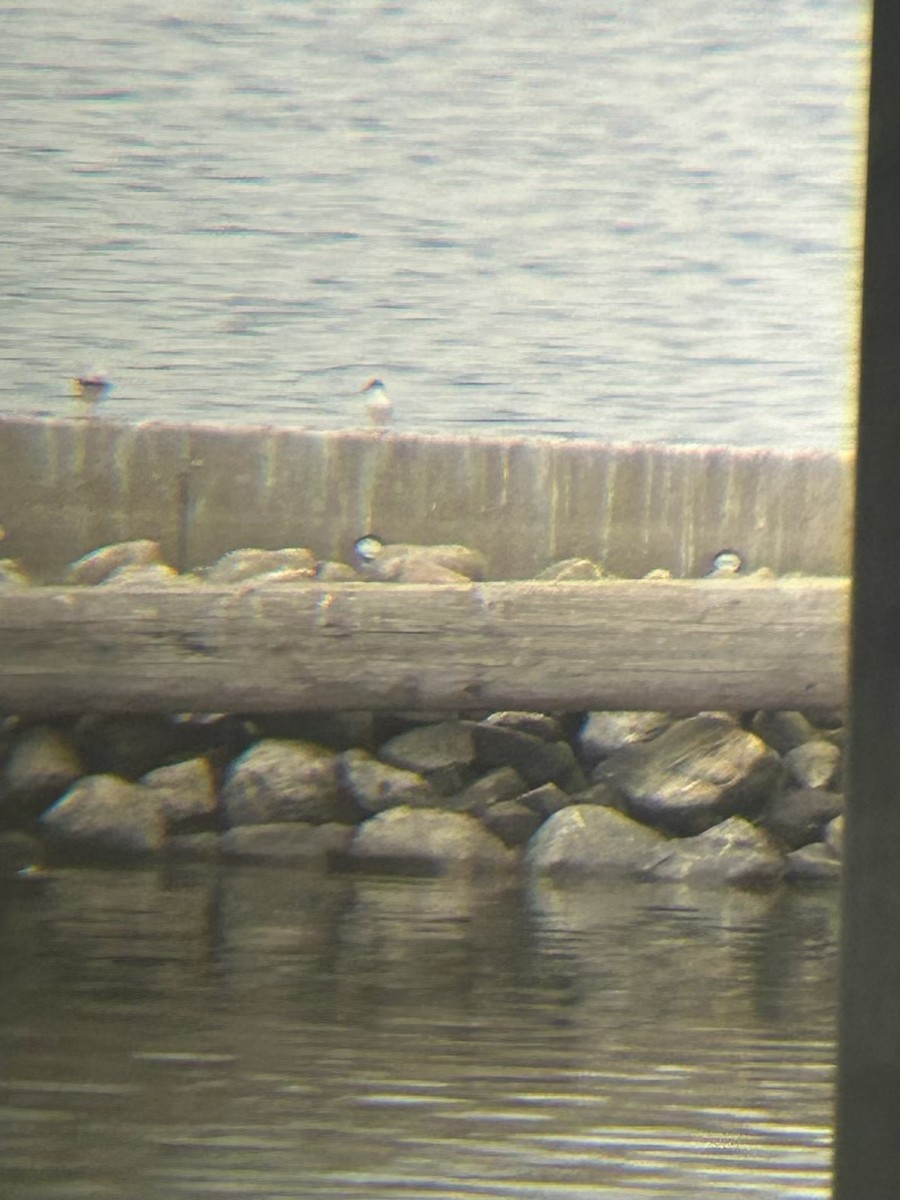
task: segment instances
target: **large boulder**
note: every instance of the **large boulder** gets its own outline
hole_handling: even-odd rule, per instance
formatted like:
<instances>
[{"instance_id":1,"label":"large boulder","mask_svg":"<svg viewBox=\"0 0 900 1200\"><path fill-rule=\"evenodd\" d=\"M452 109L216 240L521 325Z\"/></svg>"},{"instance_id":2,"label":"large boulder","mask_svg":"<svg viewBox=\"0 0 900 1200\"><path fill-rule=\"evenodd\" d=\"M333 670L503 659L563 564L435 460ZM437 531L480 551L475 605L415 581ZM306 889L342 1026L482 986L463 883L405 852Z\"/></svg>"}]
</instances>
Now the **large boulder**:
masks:
<instances>
[{"instance_id":1,"label":"large boulder","mask_svg":"<svg viewBox=\"0 0 900 1200\"><path fill-rule=\"evenodd\" d=\"M52 726L40 725L17 732L7 759L0 774L0 826L26 826L59 798L84 772L81 759L70 737L62 731Z\"/></svg>"},{"instance_id":2,"label":"large boulder","mask_svg":"<svg viewBox=\"0 0 900 1200\"><path fill-rule=\"evenodd\" d=\"M267 824L289 821L302 821L314 824L339 823L354 823L360 815L359 809L345 794L339 782L338 755L313 743L270 739L256 743L230 766L221 794L221 802L228 825Z\"/></svg>"},{"instance_id":3,"label":"large boulder","mask_svg":"<svg viewBox=\"0 0 900 1200\"><path fill-rule=\"evenodd\" d=\"M98 775L84 777L40 817L41 828L51 845L66 857L89 858L100 856L140 856L154 853L163 847L165 840L165 824L160 805L154 791L115 776Z\"/></svg>"},{"instance_id":4,"label":"large boulder","mask_svg":"<svg viewBox=\"0 0 900 1200\"><path fill-rule=\"evenodd\" d=\"M369 814L400 806L417 807L438 807L441 799L428 782L418 773L390 765L374 759L363 750L349 750L340 755L340 776L342 784L363 811Z\"/></svg>"},{"instance_id":5,"label":"large boulder","mask_svg":"<svg viewBox=\"0 0 900 1200\"><path fill-rule=\"evenodd\" d=\"M484 768L512 766L532 789L552 781L568 792L584 786L585 781L570 745L564 741L549 742L542 738L505 725L484 721L471 726L478 765Z\"/></svg>"},{"instance_id":6,"label":"large boulder","mask_svg":"<svg viewBox=\"0 0 900 1200\"><path fill-rule=\"evenodd\" d=\"M720 715L702 715L680 721L649 743L626 746L597 767L593 779L611 785L623 810L640 820L678 836L695 835L733 815L754 816L779 786L784 773L780 757L759 738Z\"/></svg>"},{"instance_id":7,"label":"large boulder","mask_svg":"<svg viewBox=\"0 0 900 1200\"><path fill-rule=\"evenodd\" d=\"M172 830L203 827L211 822L217 810L217 799L213 771L209 760L204 757L201 757L161 767L146 774L140 781L143 786L152 789L157 798L167 830Z\"/></svg>"},{"instance_id":8,"label":"large boulder","mask_svg":"<svg viewBox=\"0 0 900 1200\"><path fill-rule=\"evenodd\" d=\"M588 805L570 805L549 817L530 840L525 861L531 870L558 880L588 875L622 876L635 874L653 850L669 843L664 835L612 809Z\"/></svg>"},{"instance_id":9,"label":"large boulder","mask_svg":"<svg viewBox=\"0 0 900 1200\"><path fill-rule=\"evenodd\" d=\"M673 839L647 856L640 873L646 880L678 882L708 886L727 885L754 889L769 887L779 882L785 874L785 866L782 856L764 832L741 817L732 817L694 837Z\"/></svg>"},{"instance_id":10,"label":"large boulder","mask_svg":"<svg viewBox=\"0 0 900 1200\"><path fill-rule=\"evenodd\" d=\"M384 872L432 876L441 875L489 875L513 865L515 858L500 841L470 814L402 807L391 809L372 817L358 828L349 848L350 859L357 866Z\"/></svg>"},{"instance_id":11,"label":"large boulder","mask_svg":"<svg viewBox=\"0 0 900 1200\"><path fill-rule=\"evenodd\" d=\"M462 790L473 780L475 752L471 723L460 721L444 721L437 724L421 726L395 736L380 747L378 757L390 765L418 774L428 781L432 788L441 795L450 796Z\"/></svg>"}]
</instances>

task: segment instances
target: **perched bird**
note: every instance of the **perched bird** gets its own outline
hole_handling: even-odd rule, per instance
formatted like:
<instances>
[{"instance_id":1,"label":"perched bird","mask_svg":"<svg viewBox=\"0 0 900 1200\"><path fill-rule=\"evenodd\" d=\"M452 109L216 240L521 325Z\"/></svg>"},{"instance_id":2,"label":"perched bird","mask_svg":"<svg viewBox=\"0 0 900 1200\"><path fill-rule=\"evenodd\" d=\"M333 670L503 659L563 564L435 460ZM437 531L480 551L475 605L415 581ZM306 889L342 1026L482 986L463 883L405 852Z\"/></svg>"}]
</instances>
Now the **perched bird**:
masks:
<instances>
[{"instance_id":1,"label":"perched bird","mask_svg":"<svg viewBox=\"0 0 900 1200\"><path fill-rule=\"evenodd\" d=\"M87 409L92 410L111 388L110 382L101 375L96 374L76 377L71 381L73 394Z\"/></svg>"},{"instance_id":2,"label":"perched bird","mask_svg":"<svg viewBox=\"0 0 900 1200\"><path fill-rule=\"evenodd\" d=\"M367 411L372 425L381 429L390 423L393 413L393 404L381 379L373 378L368 381L361 390L362 394L367 394Z\"/></svg>"},{"instance_id":3,"label":"perched bird","mask_svg":"<svg viewBox=\"0 0 900 1200\"><path fill-rule=\"evenodd\" d=\"M743 568L743 559L739 553L730 549L723 549L716 554L713 560L711 568L706 574L706 578L727 578L736 576Z\"/></svg>"}]
</instances>

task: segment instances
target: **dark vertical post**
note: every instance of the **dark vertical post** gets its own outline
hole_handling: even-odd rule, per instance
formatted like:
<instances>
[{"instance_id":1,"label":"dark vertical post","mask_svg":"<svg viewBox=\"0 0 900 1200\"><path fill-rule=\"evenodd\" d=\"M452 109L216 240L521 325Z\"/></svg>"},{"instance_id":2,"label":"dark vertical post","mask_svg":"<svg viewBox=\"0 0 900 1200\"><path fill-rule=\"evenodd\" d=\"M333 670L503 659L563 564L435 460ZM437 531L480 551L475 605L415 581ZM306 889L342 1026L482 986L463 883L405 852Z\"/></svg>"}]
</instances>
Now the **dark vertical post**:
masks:
<instances>
[{"instance_id":1,"label":"dark vertical post","mask_svg":"<svg viewBox=\"0 0 900 1200\"><path fill-rule=\"evenodd\" d=\"M846 815L834 1190L835 1200L897 1200L900 1195L900 0L874 0L866 209L851 651L851 714L848 803Z\"/></svg>"}]
</instances>

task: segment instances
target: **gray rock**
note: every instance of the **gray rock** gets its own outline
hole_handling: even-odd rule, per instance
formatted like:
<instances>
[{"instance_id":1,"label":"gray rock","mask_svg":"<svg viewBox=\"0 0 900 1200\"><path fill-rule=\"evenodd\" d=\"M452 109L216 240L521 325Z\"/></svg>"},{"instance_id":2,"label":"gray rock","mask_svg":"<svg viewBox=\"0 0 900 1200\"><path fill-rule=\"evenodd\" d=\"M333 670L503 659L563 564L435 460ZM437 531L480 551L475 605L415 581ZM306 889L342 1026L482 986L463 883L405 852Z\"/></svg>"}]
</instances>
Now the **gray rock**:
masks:
<instances>
[{"instance_id":1,"label":"gray rock","mask_svg":"<svg viewBox=\"0 0 900 1200\"><path fill-rule=\"evenodd\" d=\"M569 558L555 563L539 572L535 577L536 580L548 582L562 582L595 581L604 578L604 571L602 566L590 559L578 558Z\"/></svg>"},{"instance_id":2,"label":"gray rock","mask_svg":"<svg viewBox=\"0 0 900 1200\"><path fill-rule=\"evenodd\" d=\"M0 588L18 589L30 586L31 580L20 563L16 560L8 558L0 559Z\"/></svg>"},{"instance_id":3,"label":"gray rock","mask_svg":"<svg viewBox=\"0 0 900 1200\"><path fill-rule=\"evenodd\" d=\"M841 767L841 750L831 742L818 738L806 742L794 748L782 756L790 778L801 788L829 788L833 783Z\"/></svg>"},{"instance_id":4,"label":"gray rock","mask_svg":"<svg viewBox=\"0 0 900 1200\"><path fill-rule=\"evenodd\" d=\"M358 866L392 873L427 875L489 875L515 865L515 856L475 818L468 814L402 807L388 810L369 819L358 828L349 848L350 859Z\"/></svg>"},{"instance_id":5,"label":"gray rock","mask_svg":"<svg viewBox=\"0 0 900 1200\"><path fill-rule=\"evenodd\" d=\"M760 710L755 715L752 722L752 730L772 748L780 754L784 754L808 741L814 740L820 736L817 730L803 714L797 711L783 710L776 711Z\"/></svg>"},{"instance_id":6,"label":"gray rock","mask_svg":"<svg viewBox=\"0 0 900 1200\"><path fill-rule=\"evenodd\" d=\"M360 565L360 573L366 578L383 582L396 581L432 581L415 579L416 572L432 567L442 568L468 580L483 580L486 576L486 561L483 555L467 547L459 545L419 545L398 543L385 545L374 551L371 557Z\"/></svg>"},{"instance_id":7,"label":"gray rock","mask_svg":"<svg viewBox=\"0 0 900 1200\"><path fill-rule=\"evenodd\" d=\"M58 799L84 772L82 761L71 739L64 733L52 726L41 725L23 729L15 734L12 746L0 776L0 824L7 826L27 825Z\"/></svg>"},{"instance_id":8,"label":"gray rock","mask_svg":"<svg viewBox=\"0 0 900 1200\"><path fill-rule=\"evenodd\" d=\"M577 740L582 759L591 767L627 745L650 740L660 734L672 724L672 717L668 713L649 711L608 711L589 713L579 732Z\"/></svg>"},{"instance_id":9,"label":"gray rock","mask_svg":"<svg viewBox=\"0 0 900 1200\"><path fill-rule=\"evenodd\" d=\"M154 853L163 847L165 839L165 825L157 798L153 791L115 776L96 775L83 778L39 818L42 831L53 846L68 857L120 856L139 856Z\"/></svg>"},{"instance_id":10,"label":"gray rock","mask_svg":"<svg viewBox=\"0 0 900 1200\"><path fill-rule=\"evenodd\" d=\"M147 539L142 539L108 545L91 552L69 565L65 573L65 582L72 585L95 585L100 583L118 569L128 566L143 566L163 563L159 542Z\"/></svg>"},{"instance_id":11,"label":"gray rock","mask_svg":"<svg viewBox=\"0 0 900 1200\"><path fill-rule=\"evenodd\" d=\"M540 713L519 711L500 711L491 714L482 720L482 724L500 726L537 737L547 742L561 741L563 735L559 720L552 716Z\"/></svg>"},{"instance_id":12,"label":"gray rock","mask_svg":"<svg viewBox=\"0 0 900 1200\"><path fill-rule=\"evenodd\" d=\"M570 806L576 799L552 783L548 783L524 793L517 798L519 802L533 811L542 821L561 809Z\"/></svg>"},{"instance_id":13,"label":"gray rock","mask_svg":"<svg viewBox=\"0 0 900 1200\"><path fill-rule=\"evenodd\" d=\"M514 800L528 790L527 785L515 769L510 767L501 767L487 773L454 798L456 808L461 811L469 811L478 816L483 815L490 807L503 802Z\"/></svg>"},{"instance_id":14,"label":"gray rock","mask_svg":"<svg viewBox=\"0 0 900 1200\"><path fill-rule=\"evenodd\" d=\"M839 815L827 824L824 841L827 848L836 859L841 860L843 856L844 828L844 815Z\"/></svg>"},{"instance_id":15,"label":"gray rock","mask_svg":"<svg viewBox=\"0 0 900 1200\"><path fill-rule=\"evenodd\" d=\"M547 742L541 738L500 725L482 722L472 727L478 765L484 767L513 766L532 788L551 782L569 791L583 787L585 782L571 747L565 741Z\"/></svg>"},{"instance_id":16,"label":"gray rock","mask_svg":"<svg viewBox=\"0 0 900 1200\"><path fill-rule=\"evenodd\" d=\"M649 853L641 869L642 878L654 881L671 881L708 886L725 885L748 888L765 888L776 884L784 877L785 867L782 856L762 831L741 817L731 817L694 837L671 839L667 846Z\"/></svg>"},{"instance_id":17,"label":"gray rock","mask_svg":"<svg viewBox=\"0 0 900 1200\"><path fill-rule=\"evenodd\" d=\"M829 882L839 879L841 874L841 864L823 843L815 843L796 849L785 856L786 878L793 882Z\"/></svg>"},{"instance_id":18,"label":"gray rock","mask_svg":"<svg viewBox=\"0 0 900 1200\"><path fill-rule=\"evenodd\" d=\"M404 805L411 807L438 807L441 799L427 781L418 773L389 765L374 759L363 750L348 750L340 756L340 780L362 810L369 814Z\"/></svg>"},{"instance_id":19,"label":"gray rock","mask_svg":"<svg viewBox=\"0 0 900 1200\"><path fill-rule=\"evenodd\" d=\"M242 861L272 862L283 864L298 864L323 870L331 866L336 857L345 854L354 835L353 827L340 824L315 825L295 822L237 826L221 834L221 852L225 857Z\"/></svg>"},{"instance_id":20,"label":"gray rock","mask_svg":"<svg viewBox=\"0 0 900 1200\"><path fill-rule=\"evenodd\" d=\"M754 735L719 717L699 716L679 721L651 742L624 747L596 768L593 780L611 785L621 799L620 806L635 818L679 836L695 835L733 815L754 816L766 799L776 791L784 772L779 756Z\"/></svg>"},{"instance_id":21,"label":"gray rock","mask_svg":"<svg viewBox=\"0 0 900 1200\"><path fill-rule=\"evenodd\" d=\"M316 558L307 548L285 548L274 550L247 548L228 552L201 573L206 583L214 585L232 584L284 571L301 572L299 578L314 579L316 572Z\"/></svg>"},{"instance_id":22,"label":"gray rock","mask_svg":"<svg viewBox=\"0 0 900 1200\"><path fill-rule=\"evenodd\" d=\"M141 785L154 790L168 831L191 825L208 824L216 812L217 802L214 777L211 765L206 758L201 757L154 769L141 778Z\"/></svg>"},{"instance_id":23,"label":"gray rock","mask_svg":"<svg viewBox=\"0 0 900 1200\"><path fill-rule=\"evenodd\" d=\"M161 563L131 564L117 568L102 580L98 586L118 590L141 590L151 587L196 587L198 582L194 576L182 576L172 568Z\"/></svg>"},{"instance_id":24,"label":"gray rock","mask_svg":"<svg viewBox=\"0 0 900 1200\"><path fill-rule=\"evenodd\" d=\"M461 791L472 781L475 750L471 723L459 721L446 721L438 724L419 727L398 735L383 744L378 751L379 758L393 766L417 773L427 780L438 794L449 796Z\"/></svg>"},{"instance_id":25,"label":"gray rock","mask_svg":"<svg viewBox=\"0 0 900 1200\"><path fill-rule=\"evenodd\" d=\"M334 823L355 823L360 811L342 791L339 781L337 755L315 744L269 739L255 744L230 766L222 791L221 799L227 822L230 826L297 821L319 824Z\"/></svg>"},{"instance_id":26,"label":"gray rock","mask_svg":"<svg viewBox=\"0 0 900 1200\"><path fill-rule=\"evenodd\" d=\"M345 563L337 561L321 561L316 564L316 580L324 582L358 582L361 578L352 567Z\"/></svg>"},{"instance_id":27,"label":"gray rock","mask_svg":"<svg viewBox=\"0 0 900 1200\"><path fill-rule=\"evenodd\" d=\"M542 825L543 818L519 800L512 799L498 802L487 807L480 815L484 826L508 847L520 847L525 845Z\"/></svg>"},{"instance_id":28,"label":"gray rock","mask_svg":"<svg viewBox=\"0 0 900 1200\"><path fill-rule=\"evenodd\" d=\"M817 789L794 789L773 797L768 801L757 822L785 849L792 851L810 843L821 841L828 823L843 811L843 798L841 794Z\"/></svg>"},{"instance_id":29,"label":"gray rock","mask_svg":"<svg viewBox=\"0 0 900 1200\"><path fill-rule=\"evenodd\" d=\"M589 875L621 876L634 874L646 861L653 849L668 842L664 835L614 810L598 806L570 805L549 817L530 840L525 861L531 870L558 879Z\"/></svg>"}]
</instances>

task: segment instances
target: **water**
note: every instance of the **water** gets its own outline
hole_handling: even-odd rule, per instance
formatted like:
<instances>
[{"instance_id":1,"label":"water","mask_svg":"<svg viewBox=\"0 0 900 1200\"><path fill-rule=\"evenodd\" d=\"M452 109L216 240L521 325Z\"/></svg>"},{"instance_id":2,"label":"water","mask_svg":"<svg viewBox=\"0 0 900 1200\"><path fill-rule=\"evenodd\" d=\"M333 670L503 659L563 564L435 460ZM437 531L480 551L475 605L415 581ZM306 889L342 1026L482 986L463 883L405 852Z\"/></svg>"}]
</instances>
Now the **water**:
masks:
<instances>
[{"instance_id":1,"label":"water","mask_svg":"<svg viewBox=\"0 0 900 1200\"><path fill-rule=\"evenodd\" d=\"M42 887L17 888L2 897L0 944L5 979L0 999L0 1185L5 1200L247 1196L257 1200L452 1198L703 1200L714 1197L795 1200L827 1197L835 1004L836 894L830 890L762 897L637 886L498 892L436 881L312 879L280 869L64 870Z\"/></svg>"},{"instance_id":2,"label":"water","mask_svg":"<svg viewBox=\"0 0 900 1200\"><path fill-rule=\"evenodd\" d=\"M21 0L4 6L0 43L2 179L0 410L63 412L68 377L102 369L116 382L107 409L120 419L164 418L353 427L362 420L361 384L379 374L394 394L401 430L535 433L613 439L839 447L851 440L868 26L864 0L662 0L603 6L587 0L484 0L452 3L357 0L197 0L168 7L151 0Z\"/></svg>"}]
</instances>

